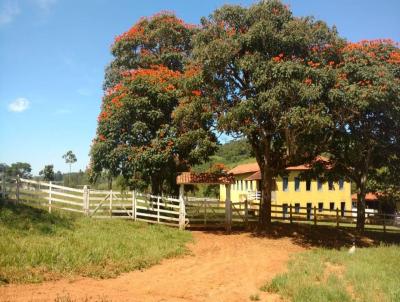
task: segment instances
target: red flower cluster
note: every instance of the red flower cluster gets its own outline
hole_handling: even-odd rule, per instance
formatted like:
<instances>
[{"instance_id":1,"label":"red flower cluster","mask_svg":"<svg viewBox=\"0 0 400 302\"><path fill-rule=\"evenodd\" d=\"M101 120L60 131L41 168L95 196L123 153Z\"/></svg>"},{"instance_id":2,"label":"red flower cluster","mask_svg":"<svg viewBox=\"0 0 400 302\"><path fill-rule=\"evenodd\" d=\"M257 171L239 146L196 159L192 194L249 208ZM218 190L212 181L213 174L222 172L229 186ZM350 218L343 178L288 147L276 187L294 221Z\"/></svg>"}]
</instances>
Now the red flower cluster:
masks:
<instances>
[{"instance_id":1,"label":"red flower cluster","mask_svg":"<svg viewBox=\"0 0 400 302\"><path fill-rule=\"evenodd\" d=\"M311 85L312 83L312 79L310 78L306 78L304 82L305 83L308 85Z\"/></svg>"},{"instance_id":2,"label":"red flower cluster","mask_svg":"<svg viewBox=\"0 0 400 302\"><path fill-rule=\"evenodd\" d=\"M389 57L388 62L394 64L400 64L400 50L396 51L394 51L390 53Z\"/></svg>"},{"instance_id":3,"label":"red flower cluster","mask_svg":"<svg viewBox=\"0 0 400 302\"><path fill-rule=\"evenodd\" d=\"M140 21L137 23L126 32L120 35L115 38L115 43L117 43L121 41L122 40L132 40L139 37L143 37L144 33L143 21Z\"/></svg>"},{"instance_id":4,"label":"red flower cluster","mask_svg":"<svg viewBox=\"0 0 400 302\"><path fill-rule=\"evenodd\" d=\"M144 39L146 40L147 38L145 34L145 27L149 22L156 21L169 25L174 25L179 27L188 29L192 29L198 27L195 25L186 23L181 19L175 16L173 12L166 11L162 11L150 17L143 17L133 26L126 32L116 37L114 43L117 43L123 40L133 40L137 38Z\"/></svg>"},{"instance_id":5,"label":"red flower cluster","mask_svg":"<svg viewBox=\"0 0 400 302\"><path fill-rule=\"evenodd\" d=\"M279 62L283 59L284 55L285 54L281 53L279 55L272 58L274 62Z\"/></svg>"},{"instance_id":6,"label":"red flower cluster","mask_svg":"<svg viewBox=\"0 0 400 302\"><path fill-rule=\"evenodd\" d=\"M150 80L155 83L164 83L172 78L177 78L181 76L181 73L178 71L174 71L162 65L155 65L148 69L145 69L141 68L124 72L123 73L122 75L126 78L133 80L140 77L149 79Z\"/></svg>"},{"instance_id":7,"label":"red flower cluster","mask_svg":"<svg viewBox=\"0 0 400 302\"><path fill-rule=\"evenodd\" d=\"M306 63L310 66L310 67L315 68L319 67L321 64L316 62L310 61Z\"/></svg>"}]
</instances>

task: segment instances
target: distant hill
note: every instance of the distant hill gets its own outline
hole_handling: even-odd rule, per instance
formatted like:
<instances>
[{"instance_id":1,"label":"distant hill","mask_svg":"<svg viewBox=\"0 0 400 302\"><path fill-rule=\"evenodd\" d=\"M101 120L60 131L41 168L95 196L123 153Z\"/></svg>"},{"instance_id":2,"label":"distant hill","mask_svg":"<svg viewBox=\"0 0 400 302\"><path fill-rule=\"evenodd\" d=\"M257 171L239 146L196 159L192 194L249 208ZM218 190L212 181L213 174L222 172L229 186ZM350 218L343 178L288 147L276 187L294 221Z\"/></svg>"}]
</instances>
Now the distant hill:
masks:
<instances>
[{"instance_id":1,"label":"distant hill","mask_svg":"<svg viewBox=\"0 0 400 302\"><path fill-rule=\"evenodd\" d=\"M254 162L255 160L251 150L251 146L243 139L241 140L236 140L220 145L215 155L211 156L210 161L201 165L193 167L193 171L198 172L205 172L209 171L214 164L221 163L230 168L243 163Z\"/></svg>"}]
</instances>

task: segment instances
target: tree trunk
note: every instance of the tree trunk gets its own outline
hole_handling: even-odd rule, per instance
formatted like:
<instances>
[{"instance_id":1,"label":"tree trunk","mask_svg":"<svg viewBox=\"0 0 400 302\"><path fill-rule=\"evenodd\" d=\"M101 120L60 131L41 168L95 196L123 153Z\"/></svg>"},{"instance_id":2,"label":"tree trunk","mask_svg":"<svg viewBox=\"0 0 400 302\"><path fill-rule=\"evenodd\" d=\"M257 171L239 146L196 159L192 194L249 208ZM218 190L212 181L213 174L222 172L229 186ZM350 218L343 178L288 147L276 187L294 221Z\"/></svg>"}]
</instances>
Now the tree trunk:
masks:
<instances>
[{"instance_id":1,"label":"tree trunk","mask_svg":"<svg viewBox=\"0 0 400 302\"><path fill-rule=\"evenodd\" d=\"M366 185L366 177L367 176L363 175L359 184L359 186L357 196L357 230L361 232L365 231L364 230L365 222L365 211L366 203L365 205Z\"/></svg>"},{"instance_id":2,"label":"tree trunk","mask_svg":"<svg viewBox=\"0 0 400 302\"><path fill-rule=\"evenodd\" d=\"M151 189L152 195L159 196L161 196L162 192L161 186L162 182L159 178L159 175L152 175L151 178Z\"/></svg>"},{"instance_id":3,"label":"tree trunk","mask_svg":"<svg viewBox=\"0 0 400 302\"><path fill-rule=\"evenodd\" d=\"M112 179L113 181L112 177L113 176L108 176L108 190L112 190Z\"/></svg>"},{"instance_id":4,"label":"tree trunk","mask_svg":"<svg viewBox=\"0 0 400 302\"><path fill-rule=\"evenodd\" d=\"M261 200L260 205L259 228L261 230L265 230L270 226L271 222L271 200L272 196L273 180L271 170L266 164L261 170L262 177L261 184Z\"/></svg>"}]
</instances>

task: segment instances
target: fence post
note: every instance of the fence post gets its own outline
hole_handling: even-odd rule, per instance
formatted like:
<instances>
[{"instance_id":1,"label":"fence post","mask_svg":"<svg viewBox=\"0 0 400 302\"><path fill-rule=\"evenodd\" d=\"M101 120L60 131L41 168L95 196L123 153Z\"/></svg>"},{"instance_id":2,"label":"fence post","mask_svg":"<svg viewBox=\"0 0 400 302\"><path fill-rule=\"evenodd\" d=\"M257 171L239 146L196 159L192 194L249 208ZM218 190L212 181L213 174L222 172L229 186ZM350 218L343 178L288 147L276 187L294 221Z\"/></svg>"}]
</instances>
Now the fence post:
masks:
<instances>
[{"instance_id":1,"label":"fence post","mask_svg":"<svg viewBox=\"0 0 400 302\"><path fill-rule=\"evenodd\" d=\"M132 192L132 217L134 220L135 222L136 220L136 193L134 189Z\"/></svg>"},{"instance_id":2,"label":"fence post","mask_svg":"<svg viewBox=\"0 0 400 302\"><path fill-rule=\"evenodd\" d=\"M336 220L337 228L339 228L339 210L337 207L336 212Z\"/></svg>"},{"instance_id":3,"label":"fence post","mask_svg":"<svg viewBox=\"0 0 400 302\"><path fill-rule=\"evenodd\" d=\"M113 192L114 191L110 190L110 196L109 209L109 213L111 219L112 217L112 210L113 196Z\"/></svg>"},{"instance_id":4,"label":"fence post","mask_svg":"<svg viewBox=\"0 0 400 302\"><path fill-rule=\"evenodd\" d=\"M16 182L16 202L19 203L20 199L20 177L21 176L17 175Z\"/></svg>"},{"instance_id":5,"label":"fence post","mask_svg":"<svg viewBox=\"0 0 400 302\"><path fill-rule=\"evenodd\" d=\"M292 208L292 204L290 204L290 224L294 223L293 222Z\"/></svg>"},{"instance_id":6,"label":"fence post","mask_svg":"<svg viewBox=\"0 0 400 302\"><path fill-rule=\"evenodd\" d=\"M184 193L184 184L180 184L179 193L179 228L182 230L186 229L185 228L185 212Z\"/></svg>"},{"instance_id":7,"label":"fence post","mask_svg":"<svg viewBox=\"0 0 400 302\"><path fill-rule=\"evenodd\" d=\"M207 223L207 199L206 197L203 201L204 207L204 225L208 224Z\"/></svg>"},{"instance_id":8,"label":"fence post","mask_svg":"<svg viewBox=\"0 0 400 302\"><path fill-rule=\"evenodd\" d=\"M226 231L229 232L231 231L232 221L232 205L230 195L231 191L230 189L231 185L230 184L226 184L225 186L226 190L225 210L225 213Z\"/></svg>"},{"instance_id":9,"label":"fence post","mask_svg":"<svg viewBox=\"0 0 400 302\"><path fill-rule=\"evenodd\" d=\"M245 202L245 206L244 204L245 208L244 210L245 218L245 224L247 228L248 224L248 201L246 197Z\"/></svg>"},{"instance_id":10,"label":"fence post","mask_svg":"<svg viewBox=\"0 0 400 302\"><path fill-rule=\"evenodd\" d=\"M383 230L385 234L386 232L386 220L385 222L386 218L385 220L386 216L384 212L383 214Z\"/></svg>"},{"instance_id":11,"label":"fence post","mask_svg":"<svg viewBox=\"0 0 400 302\"><path fill-rule=\"evenodd\" d=\"M88 190L87 185L84 185L83 192L83 210L85 215L88 216L89 212L89 206L88 202L89 204L88 195Z\"/></svg>"},{"instance_id":12,"label":"fence post","mask_svg":"<svg viewBox=\"0 0 400 302\"><path fill-rule=\"evenodd\" d=\"M314 218L313 216L314 219L314 225L317 225L317 214L316 207L315 205L313 210Z\"/></svg>"},{"instance_id":13,"label":"fence post","mask_svg":"<svg viewBox=\"0 0 400 302\"><path fill-rule=\"evenodd\" d=\"M160 198L158 195L157 200L157 221L159 224L160 220Z\"/></svg>"},{"instance_id":14,"label":"fence post","mask_svg":"<svg viewBox=\"0 0 400 302\"><path fill-rule=\"evenodd\" d=\"M5 189L5 173L2 173L1 176L1 189L2 187L1 194L4 201L5 199L6 192Z\"/></svg>"},{"instance_id":15,"label":"fence post","mask_svg":"<svg viewBox=\"0 0 400 302\"><path fill-rule=\"evenodd\" d=\"M48 210L50 214L52 210L52 183L50 180L49 185L49 200L48 205L49 203Z\"/></svg>"}]
</instances>

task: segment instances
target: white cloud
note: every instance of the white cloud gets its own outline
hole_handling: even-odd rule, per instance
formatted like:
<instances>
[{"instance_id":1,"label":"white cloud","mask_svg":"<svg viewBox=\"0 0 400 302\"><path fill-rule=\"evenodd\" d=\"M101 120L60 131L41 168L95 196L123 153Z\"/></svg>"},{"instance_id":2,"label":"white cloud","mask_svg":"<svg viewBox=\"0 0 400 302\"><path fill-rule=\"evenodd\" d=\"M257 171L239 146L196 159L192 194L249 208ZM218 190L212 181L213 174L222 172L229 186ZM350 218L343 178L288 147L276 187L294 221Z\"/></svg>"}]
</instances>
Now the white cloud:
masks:
<instances>
[{"instance_id":1,"label":"white cloud","mask_svg":"<svg viewBox=\"0 0 400 302\"><path fill-rule=\"evenodd\" d=\"M22 112L28 109L30 104L29 100L21 97L22 98L18 98L9 104L8 107L9 111L16 112Z\"/></svg>"},{"instance_id":2,"label":"white cloud","mask_svg":"<svg viewBox=\"0 0 400 302\"><path fill-rule=\"evenodd\" d=\"M0 25L3 25L12 22L15 17L20 13L20 10L18 4L15 2L8 1L3 4L0 10Z\"/></svg>"},{"instance_id":3,"label":"white cloud","mask_svg":"<svg viewBox=\"0 0 400 302\"><path fill-rule=\"evenodd\" d=\"M57 0L34 0L34 1L38 7L42 10L47 12L48 11L50 10L52 6L56 4Z\"/></svg>"}]
</instances>

